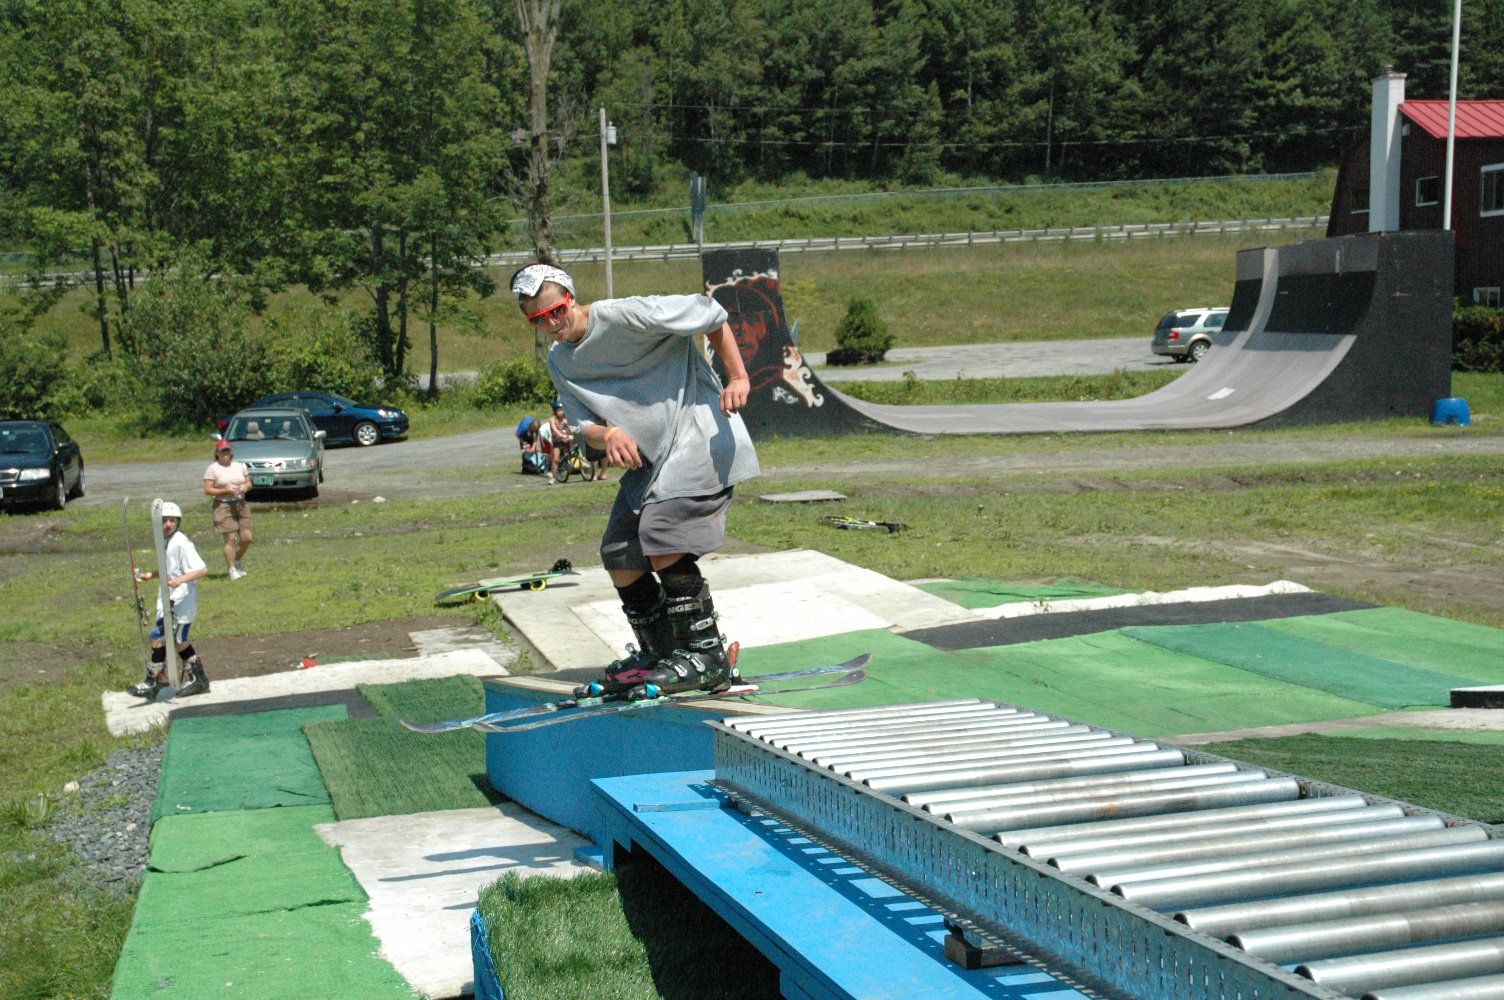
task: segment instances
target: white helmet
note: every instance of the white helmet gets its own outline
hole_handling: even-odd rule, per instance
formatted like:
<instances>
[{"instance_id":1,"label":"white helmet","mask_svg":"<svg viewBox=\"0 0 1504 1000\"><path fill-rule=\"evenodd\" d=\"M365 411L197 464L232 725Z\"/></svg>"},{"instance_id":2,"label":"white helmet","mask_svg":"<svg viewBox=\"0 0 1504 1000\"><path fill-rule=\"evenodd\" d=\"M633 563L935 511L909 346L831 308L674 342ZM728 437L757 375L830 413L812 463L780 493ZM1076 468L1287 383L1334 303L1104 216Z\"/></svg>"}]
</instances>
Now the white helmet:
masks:
<instances>
[{"instance_id":1,"label":"white helmet","mask_svg":"<svg viewBox=\"0 0 1504 1000\"><path fill-rule=\"evenodd\" d=\"M172 517L182 520L182 511L177 504L170 502L164 502L161 507L161 516L165 518Z\"/></svg>"}]
</instances>

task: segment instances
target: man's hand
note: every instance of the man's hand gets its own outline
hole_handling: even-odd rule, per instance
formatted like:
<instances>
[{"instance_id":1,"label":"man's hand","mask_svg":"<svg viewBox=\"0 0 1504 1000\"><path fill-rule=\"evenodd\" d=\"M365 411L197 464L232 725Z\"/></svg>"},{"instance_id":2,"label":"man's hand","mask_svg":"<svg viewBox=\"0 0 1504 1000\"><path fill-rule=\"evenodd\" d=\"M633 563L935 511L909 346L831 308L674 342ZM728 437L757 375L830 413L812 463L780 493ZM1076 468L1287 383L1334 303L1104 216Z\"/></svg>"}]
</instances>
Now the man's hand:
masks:
<instances>
[{"instance_id":1,"label":"man's hand","mask_svg":"<svg viewBox=\"0 0 1504 1000\"><path fill-rule=\"evenodd\" d=\"M640 468L643 463L635 439L620 426L614 425L606 428L603 446L608 463L616 467L634 469Z\"/></svg>"},{"instance_id":2,"label":"man's hand","mask_svg":"<svg viewBox=\"0 0 1504 1000\"><path fill-rule=\"evenodd\" d=\"M745 376L729 379L720 396L720 408L724 415L731 415L736 413L746 404L750 391L750 380Z\"/></svg>"}]
</instances>

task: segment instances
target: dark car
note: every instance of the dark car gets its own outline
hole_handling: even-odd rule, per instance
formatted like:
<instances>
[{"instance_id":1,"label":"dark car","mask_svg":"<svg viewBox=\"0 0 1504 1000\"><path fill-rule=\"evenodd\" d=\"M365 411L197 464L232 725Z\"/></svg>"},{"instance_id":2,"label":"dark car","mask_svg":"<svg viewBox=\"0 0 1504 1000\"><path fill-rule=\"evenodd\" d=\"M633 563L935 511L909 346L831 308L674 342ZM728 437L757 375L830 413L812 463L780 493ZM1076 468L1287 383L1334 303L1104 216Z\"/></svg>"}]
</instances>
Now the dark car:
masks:
<instances>
[{"instance_id":1,"label":"dark car","mask_svg":"<svg viewBox=\"0 0 1504 1000\"><path fill-rule=\"evenodd\" d=\"M409 429L409 419L405 412L395 407L358 403L336 394L312 391L271 394L251 404L248 408L295 407L306 410L316 429L326 431L326 440L331 443L352 442L363 447L404 437ZM220 430L225 428L228 418L223 416L219 422Z\"/></svg>"},{"instance_id":2,"label":"dark car","mask_svg":"<svg viewBox=\"0 0 1504 1000\"><path fill-rule=\"evenodd\" d=\"M0 421L0 506L7 508L31 505L43 505L59 510L64 508L68 500L85 495L84 464L79 447L60 424L52 421L30 420Z\"/></svg>"}]
</instances>

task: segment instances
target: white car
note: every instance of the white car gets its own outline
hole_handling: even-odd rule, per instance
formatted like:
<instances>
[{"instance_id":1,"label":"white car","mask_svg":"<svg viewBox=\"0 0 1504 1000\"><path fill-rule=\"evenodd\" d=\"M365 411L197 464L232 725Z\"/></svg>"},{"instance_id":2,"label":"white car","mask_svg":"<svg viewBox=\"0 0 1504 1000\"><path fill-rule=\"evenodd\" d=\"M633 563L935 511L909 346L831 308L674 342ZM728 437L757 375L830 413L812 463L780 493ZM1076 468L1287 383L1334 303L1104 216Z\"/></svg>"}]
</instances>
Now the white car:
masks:
<instances>
[{"instance_id":1,"label":"white car","mask_svg":"<svg viewBox=\"0 0 1504 1000\"><path fill-rule=\"evenodd\" d=\"M1169 311L1161 318L1155 329L1151 345L1152 352L1157 355L1168 356L1179 362L1196 362L1201 360L1212 347L1215 335L1222 330L1229 312L1228 307L1199 307Z\"/></svg>"},{"instance_id":2,"label":"white car","mask_svg":"<svg viewBox=\"0 0 1504 1000\"><path fill-rule=\"evenodd\" d=\"M325 430L315 430L304 410L291 408L253 408L240 411L229 419L221 438L233 442L236 459L244 463L252 481L252 497L262 499L271 491L298 491L315 498L324 477L323 468Z\"/></svg>"}]
</instances>

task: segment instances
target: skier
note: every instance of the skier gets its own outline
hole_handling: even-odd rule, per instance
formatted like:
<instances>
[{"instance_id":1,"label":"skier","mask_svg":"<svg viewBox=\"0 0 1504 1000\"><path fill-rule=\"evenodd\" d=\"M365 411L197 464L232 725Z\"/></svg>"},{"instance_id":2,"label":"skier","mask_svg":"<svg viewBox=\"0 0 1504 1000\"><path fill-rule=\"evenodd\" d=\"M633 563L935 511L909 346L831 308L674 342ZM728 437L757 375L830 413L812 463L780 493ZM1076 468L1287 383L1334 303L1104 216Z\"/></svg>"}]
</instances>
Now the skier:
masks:
<instances>
[{"instance_id":1,"label":"skier","mask_svg":"<svg viewBox=\"0 0 1504 1000\"><path fill-rule=\"evenodd\" d=\"M547 361L558 396L587 446L604 451L609 464L626 469L599 550L639 645L606 669L600 688L636 700L664 692L724 690L738 677L717 624L718 617L696 559L724 545L726 511L735 485L760 473L756 454L739 413L751 386L725 310L708 295L647 296L579 302L569 273L542 260L516 271L510 286L528 323L554 337ZM723 387L693 338L703 333L729 374Z\"/></svg>"},{"instance_id":2,"label":"skier","mask_svg":"<svg viewBox=\"0 0 1504 1000\"><path fill-rule=\"evenodd\" d=\"M185 680L175 693L179 697L209 692L210 686L202 661L189 640L190 626L196 614L198 599L198 580L208 575L208 569L193 543L180 529L182 514L177 503L162 503L162 531L166 544L167 584L170 590L176 649L182 662ZM128 689L129 694L152 701L166 685L165 662L166 629L159 595L156 624L150 633L152 647L151 664L144 681Z\"/></svg>"}]
</instances>

